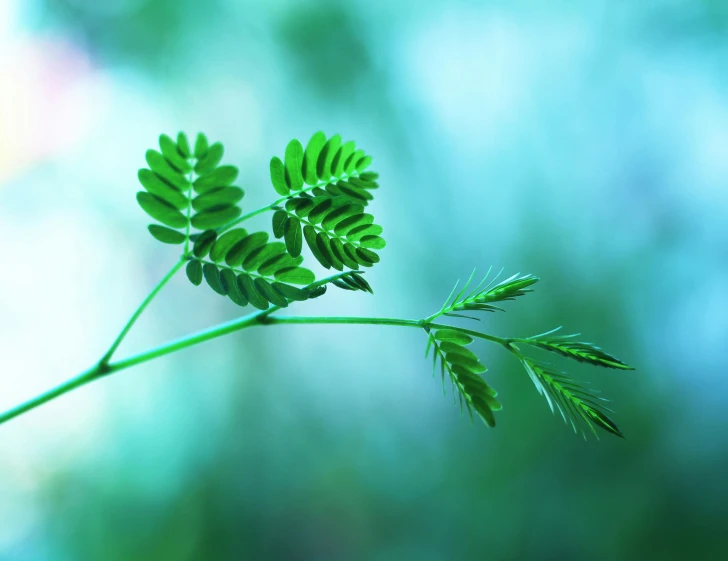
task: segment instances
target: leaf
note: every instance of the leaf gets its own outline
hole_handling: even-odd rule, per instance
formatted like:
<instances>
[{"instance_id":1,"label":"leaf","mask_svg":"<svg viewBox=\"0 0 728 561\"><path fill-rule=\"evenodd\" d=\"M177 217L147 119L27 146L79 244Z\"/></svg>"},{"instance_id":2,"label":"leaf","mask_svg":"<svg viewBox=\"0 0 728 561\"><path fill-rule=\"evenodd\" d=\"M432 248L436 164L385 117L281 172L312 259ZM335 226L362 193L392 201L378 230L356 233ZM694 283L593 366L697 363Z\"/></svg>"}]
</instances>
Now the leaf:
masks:
<instances>
[{"instance_id":1,"label":"leaf","mask_svg":"<svg viewBox=\"0 0 728 561\"><path fill-rule=\"evenodd\" d=\"M179 132L177 138L177 146L181 154L185 158L191 158L192 154L187 136L184 132Z\"/></svg>"},{"instance_id":2,"label":"leaf","mask_svg":"<svg viewBox=\"0 0 728 561\"><path fill-rule=\"evenodd\" d=\"M274 188L279 194L285 196L289 195L290 190L285 178L285 168L283 162L277 157L273 157L270 162L270 171L271 181Z\"/></svg>"},{"instance_id":3,"label":"leaf","mask_svg":"<svg viewBox=\"0 0 728 561\"><path fill-rule=\"evenodd\" d=\"M192 170L192 166L186 160L179 151L176 143L168 135L162 134L159 138L159 143L162 154L164 157L171 165L182 173L188 173Z\"/></svg>"},{"instance_id":4,"label":"leaf","mask_svg":"<svg viewBox=\"0 0 728 561\"><path fill-rule=\"evenodd\" d=\"M247 297L240 291L237 282L237 278L234 272L231 269L225 268L220 271L220 281L223 288L229 298L236 304L242 307L246 306L248 303Z\"/></svg>"},{"instance_id":5,"label":"leaf","mask_svg":"<svg viewBox=\"0 0 728 561\"><path fill-rule=\"evenodd\" d=\"M360 239L360 247L365 248L378 249L382 249L387 245L384 239L378 236L365 236Z\"/></svg>"},{"instance_id":6,"label":"leaf","mask_svg":"<svg viewBox=\"0 0 728 561\"><path fill-rule=\"evenodd\" d=\"M246 274L242 273L237 276L238 289L241 293L249 302L253 306L261 310L267 310L269 306L268 300L263 296L259 292L255 286L252 278Z\"/></svg>"},{"instance_id":7,"label":"leaf","mask_svg":"<svg viewBox=\"0 0 728 561\"><path fill-rule=\"evenodd\" d=\"M177 188L172 186L149 169L143 168L138 171L139 181L146 190L153 195L179 210L187 208L188 204L188 198L180 192Z\"/></svg>"},{"instance_id":8,"label":"leaf","mask_svg":"<svg viewBox=\"0 0 728 561\"><path fill-rule=\"evenodd\" d=\"M194 189L198 194L206 193L216 188L229 186L237 179L239 172L237 167L230 165L224 165L216 168L207 174L200 177L194 181Z\"/></svg>"},{"instance_id":9,"label":"leaf","mask_svg":"<svg viewBox=\"0 0 728 561\"><path fill-rule=\"evenodd\" d=\"M182 232L154 224L148 226L149 231L153 237L164 243L171 244L179 244L184 243L186 236Z\"/></svg>"},{"instance_id":10,"label":"leaf","mask_svg":"<svg viewBox=\"0 0 728 561\"><path fill-rule=\"evenodd\" d=\"M309 297L309 293L305 290L286 284L278 282L272 283L272 287L285 298L292 301L306 301Z\"/></svg>"},{"instance_id":11,"label":"leaf","mask_svg":"<svg viewBox=\"0 0 728 561\"><path fill-rule=\"evenodd\" d=\"M207 255L217 238L217 233L213 230L208 230L201 233L194 242L193 253L197 258L202 259Z\"/></svg>"},{"instance_id":12,"label":"leaf","mask_svg":"<svg viewBox=\"0 0 728 561\"><path fill-rule=\"evenodd\" d=\"M189 189L189 181L184 175L170 165L160 152L153 150L148 150L145 155L146 161L152 171L180 191L185 191Z\"/></svg>"},{"instance_id":13,"label":"leaf","mask_svg":"<svg viewBox=\"0 0 728 561\"><path fill-rule=\"evenodd\" d=\"M382 227L378 225L374 224L363 224L353 228L347 232L346 237L349 241L355 242L366 236L376 236L380 235L383 231Z\"/></svg>"},{"instance_id":14,"label":"leaf","mask_svg":"<svg viewBox=\"0 0 728 561\"><path fill-rule=\"evenodd\" d=\"M315 185L318 183L317 168L317 164L318 158L326 142L326 137L324 133L320 131L314 134L309 141L305 150L302 170L305 181L308 185Z\"/></svg>"},{"instance_id":15,"label":"leaf","mask_svg":"<svg viewBox=\"0 0 728 561\"><path fill-rule=\"evenodd\" d=\"M354 215L360 214L364 211L363 206L357 204L346 204L335 209L328 213L321 223L321 225L325 230L329 231L335 228L335 226L347 218Z\"/></svg>"},{"instance_id":16,"label":"leaf","mask_svg":"<svg viewBox=\"0 0 728 561\"><path fill-rule=\"evenodd\" d=\"M355 142L350 141L343 144L338 152L332 161L333 173L334 177L341 177L344 172L344 165L346 161L355 149Z\"/></svg>"},{"instance_id":17,"label":"leaf","mask_svg":"<svg viewBox=\"0 0 728 561\"><path fill-rule=\"evenodd\" d=\"M312 271L302 267L292 267L279 270L275 274L275 279L278 281L300 285L307 285L313 283L315 280L315 276Z\"/></svg>"},{"instance_id":18,"label":"leaf","mask_svg":"<svg viewBox=\"0 0 728 561\"><path fill-rule=\"evenodd\" d=\"M333 255L336 259L346 266L350 268L355 270L359 268L358 263L356 260L350 258L348 254L344 250L342 242L337 238L332 238L330 241L330 248Z\"/></svg>"},{"instance_id":19,"label":"leaf","mask_svg":"<svg viewBox=\"0 0 728 561\"><path fill-rule=\"evenodd\" d=\"M204 278L210 287L216 292L221 295L226 295L225 290L220 281L220 274L218 268L214 265L210 263L205 263L202 269Z\"/></svg>"},{"instance_id":20,"label":"leaf","mask_svg":"<svg viewBox=\"0 0 728 561\"><path fill-rule=\"evenodd\" d=\"M469 335L453 329L439 329L434 332L434 338L439 341L455 343L462 346L470 344L474 341Z\"/></svg>"},{"instance_id":21,"label":"leaf","mask_svg":"<svg viewBox=\"0 0 728 561\"><path fill-rule=\"evenodd\" d=\"M258 248L266 244L268 240L268 234L264 232L256 232L237 242L228 252L225 258L227 264L232 267L239 267L248 256L251 253Z\"/></svg>"},{"instance_id":22,"label":"leaf","mask_svg":"<svg viewBox=\"0 0 728 561\"><path fill-rule=\"evenodd\" d=\"M222 261L234 246L248 235L246 230L242 228L236 228L221 235L214 243L210 251L210 259L215 262L219 262Z\"/></svg>"},{"instance_id":23,"label":"leaf","mask_svg":"<svg viewBox=\"0 0 728 561\"><path fill-rule=\"evenodd\" d=\"M287 307L288 301L279 293L265 280L261 278L255 278L254 284L260 295L276 306L283 307Z\"/></svg>"},{"instance_id":24,"label":"leaf","mask_svg":"<svg viewBox=\"0 0 728 561\"><path fill-rule=\"evenodd\" d=\"M365 266L371 266L379 262L380 260L379 256L374 252L365 248L357 248L356 253L357 259L359 263Z\"/></svg>"},{"instance_id":25,"label":"leaf","mask_svg":"<svg viewBox=\"0 0 728 561\"><path fill-rule=\"evenodd\" d=\"M292 191L297 191L303 188L304 182L302 174L302 167L304 154L302 145L296 138L289 142L285 152L285 171L289 182L288 185Z\"/></svg>"},{"instance_id":26,"label":"leaf","mask_svg":"<svg viewBox=\"0 0 728 561\"><path fill-rule=\"evenodd\" d=\"M207 209L194 215L191 221L192 226L200 230L213 229L218 228L230 222L241 215L242 211L239 207L231 205L225 206L218 206Z\"/></svg>"},{"instance_id":27,"label":"leaf","mask_svg":"<svg viewBox=\"0 0 728 561\"><path fill-rule=\"evenodd\" d=\"M283 210L276 210L272 218L272 227L273 233L275 238L279 239L283 237L285 233L286 222L288 219L288 214Z\"/></svg>"},{"instance_id":28,"label":"leaf","mask_svg":"<svg viewBox=\"0 0 728 561\"><path fill-rule=\"evenodd\" d=\"M300 221L294 217L289 217L285 224L285 243L288 253L293 257L297 257L301 254L302 246L302 229Z\"/></svg>"},{"instance_id":29,"label":"leaf","mask_svg":"<svg viewBox=\"0 0 728 561\"><path fill-rule=\"evenodd\" d=\"M257 270L260 265L274 256L276 256L285 252L285 244L278 242L273 242L261 246L250 252L243 262L243 267L246 271L253 272Z\"/></svg>"},{"instance_id":30,"label":"leaf","mask_svg":"<svg viewBox=\"0 0 728 561\"><path fill-rule=\"evenodd\" d=\"M187 263L186 269L186 273L188 278L193 285L198 286L201 284L203 277L202 266L199 260L192 260Z\"/></svg>"},{"instance_id":31,"label":"leaf","mask_svg":"<svg viewBox=\"0 0 728 561\"><path fill-rule=\"evenodd\" d=\"M314 256L321 265L328 269L331 268L331 262L325 253L320 250L318 243L317 232L312 226L306 225L303 229L303 234L309 248Z\"/></svg>"},{"instance_id":32,"label":"leaf","mask_svg":"<svg viewBox=\"0 0 728 561\"><path fill-rule=\"evenodd\" d=\"M349 231L359 226L371 224L374 218L372 214L362 214L364 213L351 216L342 221L335 227L334 231L337 236L346 236Z\"/></svg>"},{"instance_id":33,"label":"leaf","mask_svg":"<svg viewBox=\"0 0 728 561\"><path fill-rule=\"evenodd\" d=\"M206 137L203 133L199 133L196 139L194 151L194 157L198 159L205 157L208 151L208 141Z\"/></svg>"},{"instance_id":34,"label":"leaf","mask_svg":"<svg viewBox=\"0 0 728 561\"><path fill-rule=\"evenodd\" d=\"M331 198L326 198L315 205L308 213L307 217L308 221L312 224L317 224L323 219L326 214L333 206L333 202Z\"/></svg>"},{"instance_id":35,"label":"leaf","mask_svg":"<svg viewBox=\"0 0 728 561\"><path fill-rule=\"evenodd\" d=\"M175 208L168 203L157 197L146 192L137 192L137 199L138 203L145 212L153 218L163 224L172 228L185 228L187 225L187 218Z\"/></svg>"},{"instance_id":36,"label":"leaf","mask_svg":"<svg viewBox=\"0 0 728 561\"><path fill-rule=\"evenodd\" d=\"M325 257L326 261L328 261L334 269L341 271L343 270L343 263L334 256L331 250L329 239L323 232L319 232L316 236L316 244L319 250Z\"/></svg>"},{"instance_id":37,"label":"leaf","mask_svg":"<svg viewBox=\"0 0 728 561\"><path fill-rule=\"evenodd\" d=\"M601 399L582 388L572 379L562 373L552 369L548 365L538 362L526 357L519 356L524 368L536 387L539 393L545 397L552 411L558 410L566 422L570 422L575 432L581 432L586 437L584 429L588 428L597 436L595 425L619 437L623 437L622 432L606 413L607 409L599 403Z\"/></svg>"},{"instance_id":38,"label":"leaf","mask_svg":"<svg viewBox=\"0 0 728 561\"><path fill-rule=\"evenodd\" d=\"M238 187L218 187L204 193L196 197L192 201L192 208L196 211L202 211L217 206L224 206L238 203L244 197L244 191Z\"/></svg>"},{"instance_id":39,"label":"leaf","mask_svg":"<svg viewBox=\"0 0 728 561\"><path fill-rule=\"evenodd\" d=\"M328 140L320 154L317 163L317 172L319 179L326 181L331 178L331 164L335 155L341 144L341 139L340 135L336 134Z\"/></svg>"},{"instance_id":40,"label":"leaf","mask_svg":"<svg viewBox=\"0 0 728 561\"><path fill-rule=\"evenodd\" d=\"M194 169L195 173L202 176L208 174L217 167L222 159L224 152L223 144L217 142L209 146L204 156L200 157ZM197 152L197 147L195 151Z\"/></svg>"},{"instance_id":41,"label":"leaf","mask_svg":"<svg viewBox=\"0 0 728 561\"><path fill-rule=\"evenodd\" d=\"M578 335L567 335L563 336L546 337L540 336L531 337L520 341L525 343L581 362L603 367L626 370L634 369L627 364L593 344L586 342L580 342L572 339Z\"/></svg>"}]
</instances>

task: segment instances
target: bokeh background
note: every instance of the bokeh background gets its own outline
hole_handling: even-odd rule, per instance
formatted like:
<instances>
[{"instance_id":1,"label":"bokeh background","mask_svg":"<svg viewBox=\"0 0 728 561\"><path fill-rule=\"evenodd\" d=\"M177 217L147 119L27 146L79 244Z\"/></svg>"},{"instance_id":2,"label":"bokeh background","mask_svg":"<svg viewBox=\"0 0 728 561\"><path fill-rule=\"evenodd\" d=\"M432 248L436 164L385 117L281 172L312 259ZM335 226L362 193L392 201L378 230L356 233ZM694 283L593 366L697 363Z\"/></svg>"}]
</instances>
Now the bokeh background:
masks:
<instances>
[{"instance_id":1,"label":"bokeh background","mask_svg":"<svg viewBox=\"0 0 728 561\"><path fill-rule=\"evenodd\" d=\"M388 241L381 263L367 275L377 295L336 292L296 308L302 314L381 315L416 319L435 311L457 279L490 266L540 275L537 291L484 320L482 328L501 335L529 335L563 324L638 367L635 373L571 367L570 371L610 396L626 438L583 441L552 414L512 358L485 343L479 350L504 404L495 431L462 418L422 357L426 339L415 330L371 327L283 326L242 332L104 379L0 427L0 558L16 561L228 560L670 560L728 558L728 445L726 347L728 336L728 4L720 0L620 2L405 0L383 2L290 0L1 0L0 5L0 352L0 407L10 407L94 364L137 305L176 258L176 249L155 242L146 231L147 217L135 206L136 172L160 132L202 131L226 144L228 161L240 167L246 208L255 209L273 198L266 164L293 136L305 140L315 131L338 132L372 152L383 185L374 208ZM207 290L193 288L181 274L157 299L119 352L126 355L240 315L233 304Z\"/></svg>"}]
</instances>

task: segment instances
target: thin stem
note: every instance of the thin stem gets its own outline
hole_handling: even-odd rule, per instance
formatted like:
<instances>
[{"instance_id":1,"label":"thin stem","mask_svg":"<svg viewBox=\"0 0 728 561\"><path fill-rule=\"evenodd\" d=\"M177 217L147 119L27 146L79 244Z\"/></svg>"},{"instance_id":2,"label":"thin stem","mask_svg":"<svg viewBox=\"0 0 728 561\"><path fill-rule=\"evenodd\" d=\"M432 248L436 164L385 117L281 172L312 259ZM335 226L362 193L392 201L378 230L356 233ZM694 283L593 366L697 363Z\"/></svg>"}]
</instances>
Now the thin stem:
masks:
<instances>
[{"instance_id":1,"label":"thin stem","mask_svg":"<svg viewBox=\"0 0 728 561\"><path fill-rule=\"evenodd\" d=\"M267 318L262 322L266 325L283 324L353 324L384 325L424 328L424 324L417 320L411 320L391 318L383 318L375 317L371 318L361 317L298 317L276 316Z\"/></svg>"},{"instance_id":2,"label":"thin stem","mask_svg":"<svg viewBox=\"0 0 728 561\"><path fill-rule=\"evenodd\" d=\"M103 371L101 365L97 365L92 368L72 378L58 386L47 391L5 412L0 415L0 425L53 399L82 386L91 381L99 377Z\"/></svg>"},{"instance_id":3,"label":"thin stem","mask_svg":"<svg viewBox=\"0 0 728 561\"><path fill-rule=\"evenodd\" d=\"M107 352L100 361L100 364L107 364L121 343L137 320L146 308L160 291L179 270L185 264L186 260L183 256L175 265L155 287L152 291L140 305L120 333Z\"/></svg>"}]
</instances>

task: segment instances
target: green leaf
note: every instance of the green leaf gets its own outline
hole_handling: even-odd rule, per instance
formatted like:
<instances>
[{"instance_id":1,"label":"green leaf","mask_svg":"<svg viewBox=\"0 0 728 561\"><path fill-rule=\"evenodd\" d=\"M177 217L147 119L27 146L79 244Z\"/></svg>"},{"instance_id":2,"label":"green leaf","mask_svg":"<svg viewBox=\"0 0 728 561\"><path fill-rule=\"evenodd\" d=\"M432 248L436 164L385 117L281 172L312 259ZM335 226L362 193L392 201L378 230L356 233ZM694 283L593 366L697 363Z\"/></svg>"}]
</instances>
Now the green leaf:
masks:
<instances>
[{"instance_id":1,"label":"green leaf","mask_svg":"<svg viewBox=\"0 0 728 561\"><path fill-rule=\"evenodd\" d=\"M283 210L276 210L272 218L272 227L273 233L275 238L279 239L283 237L285 233L286 222L288 219L288 214Z\"/></svg>"},{"instance_id":2,"label":"green leaf","mask_svg":"<svg viewBox=\"0 0 728 561\"><path fill-rule=\"evenodd\" d=\"M291 266L290 260L293 259L285 252L278 254L266 258L257 268L259 275L266 277L273 275L277 271Z\"/></svg>"},{"instance_id":3,"label":"green leaf","mask_svg":"<svg viewBox=\"0 0 728 561\"><path fill-rule=\"evenodd\" d=\"M235 228L221 235L214 243L210 251L210 259L215 262L219 262L226 258L226 256L234 246L248 235L246 230L242 228Z\"/></svg>"},{"instance_id":4,"label":"green leaf","mask_svg":"<svg viewBox=\"0 0 728 561\"><path fill-rule=\"evenodd\" d=\"M288 301L279 293L265 280L261 278L255 278L254 284L259 293L270 302L276 306L283 307L288 307Z\"/></svg>"},{"instance_id":5,"label":"green leaf","mask_svg":"<svg viewBox=\"0 0 728 561\"><path fill-rule=\"evenodd\" d=\"M377 263L381 260L378 255L372 251L364 248L356 248L355 252L359 263L365 266L371 266Z\"/></svg>"},{"instance_id":6,"label":"green leaf","mask_svg":"<svg viewBox=\"0 0 728 561\"><path fill-rule=\"evenodd\" d=\"M279 281L300 285L307 285L313 283L315 280L315 276L313 272L303 267L290 267L292 268L281 269L275 273L275 279Z\"/></svg>"},{"instance_id":7,"label":"green leaf","mask_svg":"<svg viewBox=\"0 0 728 561\"><path fill-rule=\"evenodd\" d=\"M434 332L434 339L445 342L451 342L463 346L473 343L473 339L468 335L459 331L451 329L440 329Z\"/></svg>"},{"instance_id":8,"label":"green leaf","mask_svg":"<svg viewBox=\"0 0 728 561\"><path fill-rule=\"evenodd\" d=\"M186 160L179 151L176 143L168 135L162 134L159 138L159 143L162 154L171 165L182 173L188 173L192 170L192 166Z\"/></svg>"},{"instance_id":9,"label":"green leaf","mask_svg":"<svg viewBox=\"0 0 728 561\"><path fill-rule=\"evenodd\" d=\"M332 208L333 204L333 199L327 198L319 202L308 212L307 219L311 224L316 224L320 222L324 217L328 211Z\"/></svg>"},{"instance_id":10,"label":"green leaf","mask_svg":"<svg viewBox=\"0 0 728 561\"><path fill-rule=\"evenodd\" d=\"M379 174L375 172L364 172L359 175L360 179L364 181L371 182L375 181L379 178Z\"/></svg>"},{"instance_id":11,"label":"green leaf","mask_svg":"<svg viewBox=\"0 0 728 561\"><path fill-rule=\"evenodd\" d=\"M277 157L273 157L270 162L270 171L271 181L274 188L280 195L286 196L290 194L290 190L286 181L285 167L282 161Z\"/></svg>"},{"instance_id":12,"label":"green leaf","mask_svg":"<svg viewBox=\"0 0 728 561\"><path fill-rule=\"evenodd\" d=\"M378 225L374 224L363 224L353 228L347 232L346 237L348 240L353 242L358 241L365 236L376 236L380 235L383 231L382 227Z\"/></svg>"},{"instance_id":13,"label":"green leaf","mask_svg":"<svg viewBox=\"0 0 728 561\"><path fill-rule=\"evenodd\" d=\"M244 261L253 251L267 243L269 235L265 232L256 232L237 242L228 252L225 259L227 264L232 267L239 267Z\"/></svg>"},{"instance_id":14,"label":"green leaf","mask_svg":"<svg viewBox=\"0 0 728 561\"><path fill-rule=\"evenodd\" d=\"M357 202L361 202L363 204L367 204L368 201L373 200L374 196L366 190L361 189L346 181L341 180L336 184L341 193L346 196Z\"/></svg>"},{"instance_id":15,"label":"green leaf","mask_svg":"<svg viewBox=\"0 0 728 561\"><path fill-rule=\"evenodd\" d=\"M147 227L152 236L163 243L172 244L179 244L184 243L186 236L182 232L154 224Z\"/></svg>"},{"instance_id":16,"label":"green leaf","mask_svg":"<svg viewBox=\"0 0 728 561\"><path fill-rule=\"evenodd\" d=\"M324 133L320 131L314 134L309 141L305 150L302 171L305 181L309 185L315 185L318 183L317 170L317 164L318 158L326 142L326 137Z\"/></svg>"},{"instance_id":17,"label":"green leaf","mask_svg":"<svg viewBox=\"0 0 728 561\"><path fill-rule=\"evenodd\" d=\"M240 292L249 302L253 306L261 310L265 310L269 308L268 300L262 295L260 294L251 277L243 273L238 275L237 280L238 288Z\"/></svg>"},{"instance_id":18,"label":"green leaf","mask_svg":"<svg viewBox=\"0 0 728 561\"><path fill-rule=\"evenodd\" d=\"M337 238L332 238L330 241L330 248L332 253L334 257L344 265L350 268L355 270L359 268L359 263L355 260L350 258L348 254L344 250L342 242Z\"/></svg>"},{"instance_id":19,"label":"green leaf","mask_svg":"<svg viewBox=\"0 0 728 561\"><path fill-rule=\"evenodd\" d=\"M217 238L217 233L213 230L208 230L201 233L194 241L193 254L200 259L204 258L209 252Z\"/></svg>"},{"instance_id":20,"label":"green leaf","mask_svg":"<svg viewBox=\"0 0 728 561\"><path fill-rule=\"evenodd\" d=\"M348 217L363 213L364 207L358 204L346 204L335 209L328 213L321 223L322 227L326 230L329 231L333 229L341 222Z\"/></svg>"},{"instance_id":21,"label":"green leaf","mask_svg":"<svg viewBox=\"0 0 728 561\"><path fill-rule=\"evenodd\" d=\"M305 225L303 230L304 236L308 246L314 256L321 265L328 269L331 268L331 261L328 259L326 254L319 249L316 229L309 225Z\"/></svg>"},{"instance_id":22,"label":"green leaf","mask_svg":"<svg viewBox=\"0 0 728 561\"><path fill-rule=\"evenodd\" d=\"M338 151L332 162L332 174L336 177L341 177L344 172L344 165L349 156L355 151L355 143L351 141L344 143Z\"/></svg>"},{"instance_id":23,"label":"green leaf","mask_svg":"<svg viewBox=\"0 0 728 561\"><path fill-rule=\"evenodd\" d=\"M197 136L194 151L194 157L199 160L205 157L208 151L208 141L206 137L203 133L199 133Z\"/></svg>"},{"instance_id":24,"label":"green leaf","mask_svg":"<svg viewBox=\"0 0 728 561\"><path fill-rule=\"evenodd\" d=\"M195 211L202 211L216 206L237 204L244 197L244 191L238 187L218 187L204 193L194 198L192 202L192 206Z\"/></svg>"},{"instance_id":25,"label":"green leaf","mask_svg":"<svg viewBox=\"0 0 728 561\"><path fill-rule=\"evenodd\" d=\"M297 257L301 254L302 246L302 229L300 221L294 217L289 217L285 224L285 245L288 252L292 257Z\"/></svg>"},{"instance_id":26,"label":"green leaf","mask_svg":"<svg viewBox=\"0 0 728 561\"><path fill-rule=\"evenodd\" d=\"M317 174L320 180L328 181L331 177L331 164L337 152L341 145L341 139L340 135L336 134L328 140L320 154L317 163Z\"/></svg>"},{"instance_id":27,"label":"green leaf","mask_svg":"<svg viewBox=\"0 0 728 561\"><path fill-rule=\"evenodd\" d=\"M303 188L304 184L302 173L303 158L304 156L302 144L296 139L292 139L288 145L285 152L285 170L288 181L288 185L292 191L297 191Z\"/></svg>"},{"instance_id":28,"label":"green leaf","mask_svg":"<svg viewBox=\"0 0 728 561\"><path fill-rule=\"evenodd\" d=\"M259 247L250 252L243 262L243 268L247 271L252 272L256 271L261 264L275 256L276 256L285 252L285 244L280 242L272 242Z\"/></svg>"},{"instance_id":29,"label":"green leaf","mask_svg":"<svg viewBox=\"0 0 728 561\"><path fill-rule=\"evenodd\" d=\"M138 171L139 181L146 190L151 194L161 199L177 209L186 209L189 203L188 198L175 187L172 186L149 169L143 168Z\"/></svg>"},{"instance_id":30,"label":"green leaf","mask_svg":"<svg viewBox=\"0 0 728 561\"><path fill-rule=\"evenodd\" d=\"M179 132L177 138L177 146L181 154L185 158L191 158L192 154L187 136L184 132Z\"/></svg>"},{"instance_id":31,"label":"green leaf","mask_svg":"<svg viewBox=\"0 0 728 561\"><path fill-rule=\"evenodd\" d=\"M364 171L364 170L370 166L373 160L374 159L370 156L364 156L358 160L355 165L357 171L360 172Z\"/></svg>"},{"instance_id":32,"label":"green leaf","mask_svg":"<svg viewBox=\"0 0 728 561\"><path fill-rule=\"evenodd\" d=\"M322 231L316 234L316 244L321 254L325 255L325 260L335 269L341 271L343 270L343 263L336 258L331 251L329 239Z\"/></svg>"},{"instance_id":33,"label":"green leaf","mask_svg":"<svg viewBox=\"0 0 728 561\"><path fill-rule=\"evenodd\" d=\"M216 292L221 295L226 295L225 289L221 283L220 278L220 274L218 268L214 265L210 263L205 263L203 266L203 275L206 281L211 288Z\"/></svg>"},{"instance_id":34,"label":"green leaf","mask_svg":"<svg viewBox=\"0 0 728 561\"><path fill-rule=\"evenodd\" d=\"M163 200L147 192L137 192L137 199L138 203L145 212L153 218L163 224L172 228L185 228L187 225L187 218L178 210Z\"/></svg>"},{"instance_id":35,"label":"green leaf","mask_svg":"<svg viewBox=\"0 0 728 561\"><path fill-rule=\"evenodd\" d=\"M346 174L350 175L356 171L356 166L360 159L365 156L364 150L356 150L347 160L344 165Z\"/></svg>"},{"instance_id":36,"label":"green leaf","mask_svg":"<svg viewBox=\"0 0 728 561\"><path fill-rule=\"evenodd\" d=\"M372 224L374 217L370 214L358 214L349 217L339 223L334 230L337 236L346 236L348 232L358 226Z\"/></svg>"},{"instance_id":37,"label":"green leaf","mask_svg":"<svg viewBox=\"0 0 728 561\"><path fill-rule=\"evenodd\" d=\"M361 238L360 241L360 247L364 248L377 249L382 249L387 245L384 239L378 236L373 236L369 235Z\"/></svg>"},{"instance_id":38,"label":"green leaf","mask_svg":"<svg viewBox=\"0 0 728 561\"><path fill-rule=\"evenodd\" d=\"M194 188L197 193L202 194L218 187L223 187L231 185L237 179L239 171L237 167L230 165L223 165L215 169L209 173L198 178L194 183Z\"/></svg>"},{"instance_id":39,"label":"green leaf","mask_svg":"<svg viewBox=\"0 0 728 561\"><path fill-rule=\"evenodd\" d=\"M288 300L295 301L304 301L308 299L309 295L308 291L300 289L296 287L286 284L278 282L273 282L272 286L275 290Z\"/></svg>"},{"instance_id":40,"label":"green leaf","mask_svg":"<svg viewBox=\"0 0 728 561\"><path fill-rule=\"evenodd\" d=\"M195 166L194 171L199 175L204 175L209 173L217 167L221 161L224 153L224 147L219 141L210 146L204 156L200 158Z\"/></svg>"},{"instance_id":41,"label":"green leaf","mask_svg":"<svg viewBox=\"0 0 728 561\"><path fill-rule=\"evenodd\" d=\"M581 362L603 367L616 369L629 370L634 369L627 364L606 352L599 347L591 343L576 341L572 339L578 335L555 336L549 337L545 334L528 338L520 341L525 343Z\"/></svg>"},{"instance_id":42,"label":"green leaf","mask_svg":"<svg viewBox=\"0 0 728 561\"><path fill-rule=\"evenodd\" d=\"M202 266L199 260L192 260L187 263L186 269L186 273L188 278L193 285L198 286L201 284L203 277Z\"/></svg>"},{"instance_id":43,"label":"green leaf","mask_svg":"<svg viewBox=\"0 0 728 561\"><path fill-rule=\"evenodd\" d=\"M189 189L189 181L184 175L170 165L161 153L154 150L148 150L145 155L146 161L152 171L165 180L171 185L181 191L185 191Z\"/></svg>"},{"instance_id":44,"label":"green leaf","mask_svg":"<svg viewBox=\"0 0 728 561\"><path fill-rule=\"evenodd\" d=\"M242 307L246 306L248 303L247 297L240 292L237 282L237 278L234 272L231 269L225 268L220 271L220 282L225 292L232 302Z\"/></svg>"},{"instance_id":45,"label":"green leaf","mask_svg":"<svg viewBox=\"0 0 728 561\"><path fill-rule=\"evenodd\" d=\"M226 224L239 217L242 213L241 209L236 206L229 206L217 206L198 213L193 216L191 222L192 226L200 230L213 229L218 228Z\"/></svg>"}]
</instances>

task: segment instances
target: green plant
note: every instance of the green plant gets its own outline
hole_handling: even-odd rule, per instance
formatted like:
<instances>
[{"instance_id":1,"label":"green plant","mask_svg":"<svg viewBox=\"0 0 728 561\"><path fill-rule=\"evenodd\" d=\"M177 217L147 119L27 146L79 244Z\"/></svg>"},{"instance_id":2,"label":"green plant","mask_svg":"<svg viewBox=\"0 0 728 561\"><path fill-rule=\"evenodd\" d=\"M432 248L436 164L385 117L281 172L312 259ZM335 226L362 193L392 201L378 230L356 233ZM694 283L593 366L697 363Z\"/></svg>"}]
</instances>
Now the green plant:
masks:
<instances>
[{"instance_id":1,"label":"green plant","mask_svg":"<svg viewBox=\"0 0 728 561\"><path fill-rule=\"evenodd\" d=\"M495 392L483 378L486 368L468 346L477 338L499 344L518 360L546 400L578 432L600 428L622 437L619 427L608 417L604 399L593 395L554 367L524 354L525 348L536 348L593 365L616 369L631 368L593 344L577 341L574 335L557 335L556 330L526 338L503 338L437 321L446 318L476 319L470 314L503 310L497 304L525 295L539 279L531 275L515 275L499 282L489 274L473 287L474 273L458 292L456 286L437 312L421 320L355 317L285 317L273 314L295 302L321 297L330 285L343 290L374 292L360 270L380 262L377 251L384 248L383 230L366 211L378 186L378 173L368 171L372 158L338 135L328 138L318 131L304 148L297 139L288 143L283 160L275 156L269 164L272 185L280 197L268 205L243 215L240 204L245 192L233 185L239 173L236 167L221 164L224 151L222 143L209 144L204 134L198 134L193 148L183 132L174 140L165 134L160 136L159 149L146 152L147 167L137 173L144 190L136 194L140 207L157 222L148 227L150 234L161 242L182 247L180 258L137 309L103 357L94 366L63 384L0 415L0 424L93 380L232 332L251 327L284 324L374 324L422 329L427 337L426 356L432 354L433 373L439 369L444 390L446 377L470 416L476 414L491 427L495 425L494 413L502 408ZM257 312L118 361L112 361L115 352L145 308L175 274L185 267L189 281L197 287L203 283L238 306L258 308ZM266 232L249 232L239 225L264 212L271 212L274 242ZM313 257L325 268L338 271L317 281L313 272L302 266L304 241Z\"/></svg>"}]
</instances>

